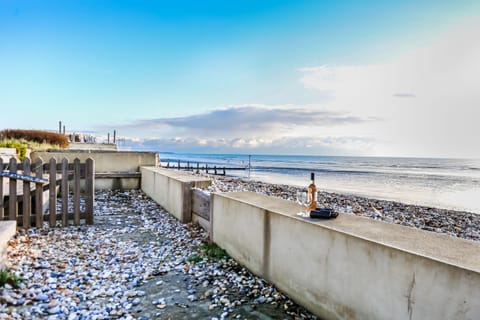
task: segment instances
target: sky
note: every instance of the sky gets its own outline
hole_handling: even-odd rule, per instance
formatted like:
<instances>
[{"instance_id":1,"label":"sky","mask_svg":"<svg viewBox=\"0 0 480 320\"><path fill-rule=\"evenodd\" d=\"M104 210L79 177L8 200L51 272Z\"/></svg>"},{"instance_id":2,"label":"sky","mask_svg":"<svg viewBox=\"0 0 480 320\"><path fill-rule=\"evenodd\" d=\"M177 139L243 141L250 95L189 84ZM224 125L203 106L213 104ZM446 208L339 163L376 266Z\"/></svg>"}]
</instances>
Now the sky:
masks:
<instances>
[{"instance_id":1,"label":"sky","mask_svg":"<svg viewBox=\"0 0 480 320\"><path fill-rule=\"evenodd\" d=\"M68 132L82 132L96 135L99 141L115 130L121 147L159 151L215 153L337 155L480 158L478 127L480 109L480 1L409 1L233 0L229 1L61 0L0 0L0 129L12 128L57 130L60 120Z\"/></svg>"}]
</instances>

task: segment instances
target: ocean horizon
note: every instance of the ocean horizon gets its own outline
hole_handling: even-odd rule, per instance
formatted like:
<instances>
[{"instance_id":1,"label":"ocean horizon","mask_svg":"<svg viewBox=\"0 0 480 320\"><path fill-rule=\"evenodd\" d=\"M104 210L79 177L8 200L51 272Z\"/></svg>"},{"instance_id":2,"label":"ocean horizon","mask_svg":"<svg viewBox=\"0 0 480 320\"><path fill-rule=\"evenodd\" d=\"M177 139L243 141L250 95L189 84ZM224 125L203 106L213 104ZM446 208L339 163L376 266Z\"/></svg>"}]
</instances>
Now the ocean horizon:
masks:
<instances>
[{"instance_id":1,"label":"ocean horizon","mask_svg":"<svg viewBox=\"0 0 480 320\"><path fill-rule=\"evenodd\" d=\"M189 162L192 167L196 164L223 167L245 167L244 171L227 171L227 175L240 178L277 184L284 184L302 187L309 185L310 171L315 173L317 189L324 191L349 194L371 198L401 202L409 204L472 212L480 215L480 159L423 158L395 157L333 156L289 155L264 155L192 153L159 152L162 165L176 166L180 160L182 166Z\"/></svg>"}]
</instances>

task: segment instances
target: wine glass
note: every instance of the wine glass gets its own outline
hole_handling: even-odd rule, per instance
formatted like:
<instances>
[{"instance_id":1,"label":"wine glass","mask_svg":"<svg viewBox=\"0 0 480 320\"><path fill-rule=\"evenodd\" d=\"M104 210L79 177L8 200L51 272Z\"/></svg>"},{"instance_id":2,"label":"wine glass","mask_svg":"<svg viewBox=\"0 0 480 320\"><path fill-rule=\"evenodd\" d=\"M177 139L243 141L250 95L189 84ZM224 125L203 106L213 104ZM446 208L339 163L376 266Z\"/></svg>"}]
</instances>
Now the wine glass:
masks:
<instances>
[{"instance_id":1,"label":"wine glass","mask_svg":"<svg viewBox=\"0 0 480 320\"><path fill-rule=\"evenodd\" d=\"M296 198L296 202L301 205L305 207L305 209L304 211L297 214L298 215L302 216L306 216L306 207L308 203L307 200L307 192L303 191L297 191Z\"/></svg>"}]
</instances>

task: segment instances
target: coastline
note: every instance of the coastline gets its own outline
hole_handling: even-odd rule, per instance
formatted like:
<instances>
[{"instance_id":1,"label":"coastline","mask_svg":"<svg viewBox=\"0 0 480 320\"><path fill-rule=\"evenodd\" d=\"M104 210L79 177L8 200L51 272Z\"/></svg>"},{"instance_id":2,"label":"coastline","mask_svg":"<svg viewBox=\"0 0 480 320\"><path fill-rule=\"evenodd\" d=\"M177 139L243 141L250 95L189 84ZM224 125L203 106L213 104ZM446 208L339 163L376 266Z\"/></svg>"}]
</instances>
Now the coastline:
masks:
<instances>
[{"instance_id":1,"label":"coastline","mask_svg":"<svg viewBox=\"0 0 480 320\"><path fill-rule=\"evenodd\" d=\"M370 198L355 195L320 191L318 203L319 207L329 207L342 214L350 214L381 221L388 223L394 223L427 231L445 234L472 241L480 241L480 215L470 212L407 204L393 201ZM212 186L203 189L208 192L224 192L249 191L281 198L292 201L296 201L296 191L305 191L305 188L290 185L274 184L258 181L247 180L240 178L208 175L212 180Z\"/></svg>"}]
</instances>

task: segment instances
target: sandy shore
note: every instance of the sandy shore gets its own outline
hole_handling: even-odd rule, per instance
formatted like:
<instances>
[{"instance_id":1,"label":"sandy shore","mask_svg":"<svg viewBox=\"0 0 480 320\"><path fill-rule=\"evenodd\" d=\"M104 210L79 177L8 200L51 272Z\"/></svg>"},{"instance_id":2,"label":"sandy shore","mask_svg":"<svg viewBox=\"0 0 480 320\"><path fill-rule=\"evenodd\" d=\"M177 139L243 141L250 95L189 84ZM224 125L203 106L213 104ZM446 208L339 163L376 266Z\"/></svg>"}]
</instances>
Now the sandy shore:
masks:
<instances>
[{"instance_id":1,"label":"sandy shore","mask_svg":"<svg viewBox=\"0 0 480 320\"><path fill-rule=\"evenodd\" d=\"M351 195L337 193L321 192L319 199L319 206L332 208L342 214L352 214L386 222L399 224L428 231L446 234L469 240L480 241L480 214L437 208L413 205L390 201L374 199ZM256 181L247 181L231 177L215 176L210 176L213 180L211 187L206 188L206 191L215 192L251 191L289 200L296 201L297 191L305 191L304 189L293 186L272 184Z\"/></svg>"}]
</instances>

